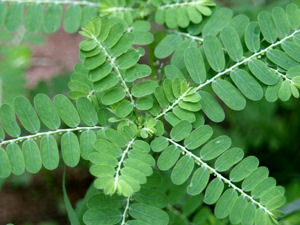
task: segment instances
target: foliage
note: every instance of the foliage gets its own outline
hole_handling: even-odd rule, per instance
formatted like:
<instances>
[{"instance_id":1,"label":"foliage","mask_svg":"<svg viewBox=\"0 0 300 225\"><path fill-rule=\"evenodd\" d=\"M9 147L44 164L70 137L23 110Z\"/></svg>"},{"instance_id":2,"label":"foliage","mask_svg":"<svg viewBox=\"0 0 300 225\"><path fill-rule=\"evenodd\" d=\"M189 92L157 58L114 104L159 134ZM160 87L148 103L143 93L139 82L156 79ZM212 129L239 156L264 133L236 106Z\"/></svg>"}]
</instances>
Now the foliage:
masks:
<instances>
[{"instance_id":1,"label":"foliage","mask_svg":"<svg viewBox=\"0 0 300 225\"><path fill-rule=\"evenodd\" d=\"M64 198L73 221L89 225L104 224L158 225L177 224L189 224L190 218L194 224L217 224L268 225L275 224L282 214L279 209L285 204L285 189L277 184L275 179L269 176L269 169L259 165L259 160L254 156L245 156L243 149L232 146L232 139L225 135L216 135L212 127L205 124L206 117L217 124L225 120L225 113L221 104L237 112L246 108L246 99L255 102L264 98L269 102L289 100L292 96L298 99L300 83L300 9L294 4L288 4L286 8L276 7L269 11L260 12L255 22L244 15L235 15L231 9L218 7L210 0L169 1L145 1L59 2L52 4L45 0L38 2L25 1L21 3L8 1L2 2L2 17L9 31L16 29L21 21L24 4L27 8L25 23L28 29L36 30L43 25L31 19L43 14L43 6L47 7L44 23L47 32L55 32L59 27L63 4L68 4L65 15L64 25L66 32L74 32L82 25L81 34L83 39L79 46L80 62L76 65L68 85L70 98L58 93L52 100L45 94L37 94L33 100L34 108L26 97L16 97L13 105L3 104L0 108L0 146L0 178L6 178L12 173L18 176L26 171L36 173L44 166L48 171L58 167L60 155L58 146L59 142L63 161L69 168L78 165L81 157L89 162L91 174L96 177L93 183L94 191L88 193L81 206L77 219L64 190ZM159 30L165 36L159 41L154 42L154 36L150 25L153 21L160 24L165 24L168 30ZM89 13L89 19L81 22L81 4L94 10L99 6L99 15ZM147 62L146 54L158 62ZM213 214L209 207L202 207L203 203L214 207ZM8 14L4 13L8 4Z\"/></svg>"}]
</instances>

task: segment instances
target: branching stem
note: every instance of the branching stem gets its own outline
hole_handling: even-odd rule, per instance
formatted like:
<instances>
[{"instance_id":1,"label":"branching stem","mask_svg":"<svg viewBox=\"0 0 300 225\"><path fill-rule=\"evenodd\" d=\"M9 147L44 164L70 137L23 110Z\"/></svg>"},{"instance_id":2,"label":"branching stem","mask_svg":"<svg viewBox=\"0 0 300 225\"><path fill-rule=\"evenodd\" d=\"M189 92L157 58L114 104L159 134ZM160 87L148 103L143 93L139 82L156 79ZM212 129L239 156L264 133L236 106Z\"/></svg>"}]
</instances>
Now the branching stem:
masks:
<instances>
[{"instance_id":1,"label":"branching stem","mask_svg":"<svg viewBox=\"0 0 300 225\"><path fill-rule=\"evenodd\" d=\"M20 137L8 140L7 140L0 142L0 146L9 144L15 142L15 143L22 142L25 140L31 139L40 138L44 136L52 135L62 133L78 131L91 130L99 129L103 129L104 128L99 126L95 126L93 127L81 127L62 129L58 129L53 131L41 132L32 135L24 136Z\"/></svg>"},{"instance_id":2,"label":"branching stem","mask_svg":"<svg viewBox=\"0 0 300 225\"><path fill-rule=\"evenodd\" d=\"M240 66L248 63L252 60L265 54L271 49L280 45L285 41L292 38L297 34L300 33L300 29L299 29L297 30L296 30L291 34L280 40L279 41L272 44L266 48L260 51L255 53L239 62L235 64L221 72L218 73L210 79L196 87L195 90L196 92L209 84L213 83L217 79L229 73ZM178 98L173 104L168 107L161 113L154 118L158 119L174 108L182 99L188 95L189 91L188 89L186 92L185 92L180 96Z\"/></svg>"},{"instance_id":3,"label":"branching stem","mask_svg":"<svg viewBox=\"0 0 300 225\"><path fill-rule=\"evenodd\" d=\"M109 54L107 50L97 38L97 37L90 33L86 30L85 31L89 33L92 39L96 42L98 46L104 53L112 67L116 73L118 77L121 82L122 87L126 90L125 91L129 97L132 105L136 104L135 103L132 94L131 94L127 85L124 79L123 78L118 66L115 62L116 59Z\"/></svg>"},{"instance_id":4,"label":"branching stem","mask_svg":"<svg viewBox=\"0 0 300 225\"><path fill-rule=\"evenodd\" d=\"M194 154L188 150L183 146L175 142L171 139L167 138L168 141L174 145L182 150L182 153L187 155L194 159L195 161L203 167L207 169L212 173L218 178L242 195L244 197L251 201L253 204L257 206L263 210L268 214L273 217L273 213L270 211L264 206L259 202L257 201L251 196L246 193L241 189L238 187L228 179L226 178L215 169L206 163L199 157Z\"/></svg>"},{"instance_id":5,"label":"branching stem","mask_svg":"<svg viewBox=\"0 0 300 225\"><path fill-rule=\"evenodd\" d=\"M100 5L100 3L92 2L88 1L70 0L2 0L2 2L7 2L18 3L27 4L31 3L40 4L66 4L70 5L74 4L90 6L99 7Z\"/></svg>"},{"instance_id":6,"label":"branching stem","mask_svg":"<svg viewBox=\"0 0 300 225\"><path fill-rule=\"evenodd\" d=\"M167 4L159 6L159 9L172 8L176 7L191 6L200 5L207 2L207 0L194 0L196 1L186 2L182 2Z\"/></svg>"},{"instance_id":7,"label":"branching stem","mask_svg":"<svg viewBox=\"0 0 300 225\"><path fill-rule=\"evenodd\" d=\"M126 223L126 219L127 213L129 209L130 202L130 198L129 196L126 200L126 205L124 211L122 215L122 221L120 225L125 225Z\"/></svg>"},{"instance_id":8,"label":"branching stem","mask_svg":"<svg viewBox=\"0 0 300 225\"><path fill-rule=\"evenodd\" d=\"M135 140L136 139L131 139L133 140L129 141L126 147L126 148L122 154L121 157L120 161L118 163L117 169L115 174L114 181L114 191L118 190L117 189L120 175L120 170L121 172L122 165L128 152L132 145Z\"/></svg>"}]
</instances>

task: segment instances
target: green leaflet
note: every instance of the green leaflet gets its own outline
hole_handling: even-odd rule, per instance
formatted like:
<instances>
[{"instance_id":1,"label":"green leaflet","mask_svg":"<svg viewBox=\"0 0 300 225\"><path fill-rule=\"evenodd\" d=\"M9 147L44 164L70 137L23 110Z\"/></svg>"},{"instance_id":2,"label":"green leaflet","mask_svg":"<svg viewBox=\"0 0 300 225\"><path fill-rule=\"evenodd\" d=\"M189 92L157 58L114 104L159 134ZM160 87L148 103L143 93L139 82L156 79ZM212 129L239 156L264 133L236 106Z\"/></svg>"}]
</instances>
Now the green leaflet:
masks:
<instances>
[{"instance_id":1,"label":"green leaflet","mask_svg":"<svg viewBox=\"0 0 300 225\"><path fill-rule=\"evenodd\" d=\"M259 83L247 72L244 70L238 69L234 69L230 74L231 79L232 79L235 84L244 95L249 99L255 101L261 100L263 96L263 90Z\"/></svg>"},{"instance_id":2,"label":"green leaflet","mask_svg":"<svg viewBox=\"0 0 300 225\"><path fill-rule=\"evenodd\" d=\"M224 70L225 66L225 59L224 54L221 43L220 43L219 39L214 36L206 36L204 40L203 46L208 62L214 71L215 70L216 72L220 72Z\"/></svg>"},{"instance_id":3,"label":"green leaflet","mask_svg":"<svg viewBox=\"0 0 300 225\"><path fill-rule=\"evenodd\" d=\"M189 134L185 139L184 142L185 147L190 150L192 150L196 149L208 141L211 137L213 133L213 132L212 128L206 125L202 126L200 126ZM177 141L179 141L173 138L172 138L173 140ZM177 125L172 129L173 130ZM178 123L179 124L182 122ZM185 130L184 128L183 130Z\"/></svg>"},{"instance_id":4,"label":"green leaflet","mask_svg":"<svg viewBox=\"0 0 300 225\"><path fill-rule=\"evenodd\" d=\"M220 136L212 140L205 145L204 145L200 151L200 156L203 160L207 161L215 158L221 154L228 149L231 145L231 140L229 137L225 136Z\"/></svg>"},{"instance_id":5,"label":"green leaflet","mask_svg":"<svg viewBox=\"0 0 300 225\"><path fill-rule=\"evenodd\" d=\"M155 90L158 85L156 81L149 80L147 81L143 81L135 85L132 89L132 94L136 97L141 97L152 94Z\"/></svg>"},{"instance_id":6,"label":"green leaflet","mask_svg":"<svg viewBox=\"0 0 300 225\"><path fill-rule=\"evenodd\" d=\"M170 134L171 138L175 141L181 141L187 137L190 133L192 129L192 125L188 122L183 120L183 121L180 122L173 127Z\"/></svg>"},{"instance_id":7,"label":"green leaflet","mask_svg":"<svg viewBox=\"0 0 300 225\"><path fill-rule=\"evenodd\" d=\"M45 136L41 139L40 143L40 147L42 163L45 168L49 170L53 170L57 168L59 163L59 153L56 141L54 137L49 135L50 136Z\"/></svg>"},{"instance_id":8,"label":"green leaflet","mask_svg":"<svg viewBox=\"0 0 300 225\"><path fill-rule=\"evenodd\" d=\"M277 83L279 79L279 78L275 73L271 71L265 63L259 60L255 59L254 59L248 63L249 67L249 68L253 75L263 83L267 85L273 85Z\"/></svg>"},{"instance_id":9,"label":"green leaflet","mask_svg":"<svg viewBox=\"0 0 300 225\"><path fill-rule=\"evenodd\" d=\"M178 45L181 40L181 39L178 35L172 34L174 35L167 35L157 46L154 53L157 58L164 58L168 56L175 50L177 45Z\"/></svg>"},{"instance_id":10,"label":"green leaflet","mask_svg":"<svg viewBox=\"0 0 300 225\"><path fill-rule=\"evenodd\" d=\"M5 18L7 11L7 7L5 2L1 2L0 5L0 25L4 25L3 24L5 20Z\"/></svg>"},{"instance_id":11,"label":"green leaflet","mask_svg":"<svg viewBox=\"0 0 300 225\"><path fill-rule=\"evenodd\" d=\"M162 137L158 137L154 139L151 143L151 149L155 152L160 152L164 150L164 149L168 147L169 143L167 139L166 138L161 136Z\"/></svg>"},{"instance_id":12,"label":"green leaflet","mask_svg":"<svg viewBox=\"0 0 300 225\"><path fill-rule=\"evenodd\" d=\"M77 137L74 133L70 132L68 132L64 134L61 139L61 145L62 157L66 165L67 165L70 167L74 167L79 163L80 157L80 148L79 143Z\"/></svg>"},{"instance_id":13,"label":"green leaflet","mask_svg":"<svg viewBox=\"0 0 300 225\"><path fill-rule=\"evenodd\" d=\"M271 13L264 11L260 13L259 13L258 17L258 21L260 28L261 31L266 41L270 42L268 43L273 43L275 42L277 38L277 34L275 25L272 19Z\"/></svg>"},{"instance_id":14,"label":"green leaflet","mask_svg":"<svg viewBox=\"0 0 300 225\"><path fill-rule=\"evenodd\" d=\"M224 187L224 183L218 178L216 178L209 183L205 192L204 200L203 200L205 203L210 205L216 203L219 198L221 195L223 191Z\"/></svg>"},{"instance_id":15,"label":"green leaflet","mask_svg":"<svg viewBox=\"0 0 300 225\"><path fill-rule=\"evenodd\" d=\"M59 94L54 97L54 104L60 117L65 124L70 127L76 127L78 126L80 122L80 118L77 111L72 103L68 98L63 95Z\"/></svg>"},{"instance_id":16,"label":"green leaflet","mask_svg":"<svg viewBox=\"0 0 300 225\"><path fill-rule=\"evenodd\" d=\"M86 98L79 98L78 100L77 98L76 104L79 114L84 123L89 126L95 126L98 122L98 118L96 110L93 104Z\"/></svg>"},{"instance_id":17,"label":"green leaflet","mask_svg":"<svg viewBox=\"0 0 300 225\"><path fill-rule=\"evenodd\" d=\"M300 62L300 55L299 50L300 52L300 46L295 43L292 41L286 41L284 42L283 42L281 46L285 52L286 53L293 59L297 61L298 62Z\"/></svg>"},{"instance_id":18,"label":"green leaflet","mask_svg":"<svg viewBox=\"0 0 300 225\"><path fill-rule=\"evenodd\" d=\"M259 163L257 158L253 156L250 156L244 159L231 170L230 175L230 180L234 182L238 182L242 180L246 177L250 175L257 167Z\"/></svg>"},{"instance_id":19,"label":"green leaflet","mask_svg":"<svg viewBox=\"0 0 300 225\"><path fill-rule=\"evenodd\" d=\"M190 156L186 155L187 156L184 156L180 159L178 161L172 171L171 175L171 179L174 184L178 185L182 184L188 179L192 172L194 167L194 161Z\"/></svg>"},{"instance_id":20,"label":"green leaflet","mask_svg":"<svg viewBox=\"0 0 300 225\"><path fill-rule=\"evenodd\" d=\"M7 145L6 150L7 154L10 164L12 173L15 175L19 175L23 174L25 170L25 166L24 157L22 152L19 146L15 143L11 143Z\"/></svg>"},{"instance_id":21,"label":"green leaflet","mask_svg":"<svg viewBox=\"0 0 300 225\"><path fill-rule=\"evenodd\" d=\"M12 169L10 165L8 157L6 151L4 149L0 148L0 178L7 178L10 174Z\"/></svg>"},{"instance_id":22,"label":"green leaflet","mask_svg":"<svg viewBox=\"0 0 300 225\"><path fill-rule=\"evenodd\" d=\"M194 82L198 84L204 82L206 78L206 72L204 63L202 55L200 51L196 48L187 48L184 55L184 61L189 74Z\"/></svg>"},{"instance_id":23,"label":"green leaflet","mask_svg":"<svg viewBox=\"0 0 300 225\"><path fill-rule=\"evenodd\" d=\"M257 22L252 22L250 23L249 23L246 29L245 34L245 42L248 49L253 52L258 52L260 49L260 28Z\"/></svg>"},{"instance_id":24,"label":"green leaflet","mask_svg":"<svg viewBox=\"0 0 300 225\"><path fill-rule=\"evenodd\" d=\"M222 219L226 218L229 214L232 208L238 197L238 196L237 192L233 189L229 188L231 189L227 189L222 195L218 201L216 205L215 210L214 212L217 218Z\"/></svg>"},{"instance_id":25,"label":"green leaflet","mask_svg":"<svg viewBox=\"0 0 300 225\"><path fill-rule=\"evenodd\" d=\"M73 33L76 32L79 27L81 23L81 7L77 4L73 5L70 5L66 10L64 17L64 27L65 31L69 33Z\"/></svg>"},{"instance_id":26,"label":"green leaflet","mask_svg":"<svg viewBox=\"0 0 300 225\"><path fill-rule=\"evenodd\" d=\"M267 58L277 65L287 70L290 69L290 68L298 65L298 63L292 59L284 52L277 49L272 49L267 52Z\"/></svg>"},{"instance_id":27,"label":"green leaflet","mask_svg":"<svg viewBox=\"0 0 300 225\"><path fill-rule=\"evenodd\" d=\"M63 10L61 5L57 4L52 4L47 7L46 12L44 16L44 28L45 32L49 33L53 33L57 31L60 25L62 16L62 12Z\"/></svg>"},{"instance_id":28,"label":"green leaflet","mask_svg":"<svg viewBox=\"0 0 300 225\"><path fill-rule=\"evenodd\" d=\"M0 121L5 131L9 135L13 137L17 137L20 136L21 132L20 128L17 123L16 120L16 116L15 118L14 112L11 106L6 104L3 104L0 108Z\"/></svg>"},{"instance_id":29,"label":"green leaflet","mask_svg":"<svg viewBox=\"0 0 300 225\"><path fill-rule=\"evenodd\" d=\"M22 150L24 157L25 164L26 170L30 173L34 174L40 171L40 170L42 166L41 155L39 149L37 145L33 140L29 139L25 141L22 146Z\"/></svg>"},{"instance_id":30,"label":"green leaflet","mask_svg":"<svg viewBox=\"0 0 300 225\"><path fill-rule=\"evenodd\" d=\"M5 23L7 29L11 32L15 31L19 26L20 26L24 11L24 5L20 3L12 3L8 9L7 12Z\"/></svg>"},{"instance_id":31,"label":"green leaflet","mask_svg":"<svg viewBox=\"0 0 300 225\"><path fill-rule=\"evenodd\" d=\"M40 122L38 117L31 104L27 98L23 97L16 97L14 103L16 113L19 119L26 130L32 133L37 133L40 129Z\"/></svg>"},{"instance_id":32,"label":"green leaflet","mask_svg":"<svg viewBox=\"0 0 300 225\"><path fill-rule=\"evenodd\" d=\"M239 36L237 32L233 27L229 26L225 28L224 28L220 34L221 39L225 48L226 48L231 59L237 62L241 61L243 58L243 49Z\"/></svg>"},{"instance_id":33,"label":"green leaflet","mask_svg":"<svg viewBox=\"0 0 300 225\"><path fill-rule=\"evenodd\" d=\"M171 145L165 148L165 149L160 155L157 161L157 165L160 170L165 171L166 171L173 167L179 158L181 153L179 149L175 146L173 145Z\"/></svg>"},{"instance_id":34,"label":"green leaflet","mask_svg":"<svg viewBox=\"0 0 300 225\"><path fill-rule=\"evenodd\" d=\"M43 5L41 4L31 4L27 6L26 7L25 26L28 31L30 32L34 32L39 30L40 29L44 18L43 17Z\"/></svg>"},{"instance_id":35,"label":"green leaflet","mask_svg":"<svg viewBox=\"0 0 300 225\"><path fill-rule=\"evenodd\" d=\"M34 105L37 112L41 120L49 129L54 130L59 128L61 124L60 118L55 107L50 99L47 95L43 94L39 94L34 97Z\"/></svg>"},{"instance_id":36,"label":"green leaflet","mask_svg":"<svg viewBox=\"0 0 300 225\"><path fill-rule=\"evenodd\" d=\"M209 171L205 168L203 167L199 167L194 173L192 177L190 185L187 188L187 190L188 194L193 195L197 195L201 193L206 187L208 183L210 175Z\"/></svg>"},{"instance_id":37,"label":"green leaflet","mask_svg":"<svg viewBox=\"0 0 300 225\"><path fill-rule=\"evenodd\" d=\"M288 4L286 8L286 16L287 14L289 24L294 31L296 29L299 28L300 24L300 19L298 11L298 6L293 3L289 4Z\"/></svg>"},{"instance_id":38,"label":"green leaflet","mask_svg":"<svg viewBox=\"0 0 300 225\"><path fill-rule=\"evenodd\" d=\"M162 225L166 225L169 223L169 219L167 213L158 209L155 207L140 203L135 203L131 205L129 209L129 213L134 219L148 223L153 224Z\"/></svg>"},{"instance_id":39,"label":"green leaflet","mask_svg":"<svg viewBox=\"0 0 300 225\"><path fill-rule=\"evenodd\" d=\"M288 19L284 9L283 9L280 7L276 7L272 10L272 14L273 20L277 28L278 37L283 38L289 34L290 32L290 27Z\"/></svg>"},{"instance_id":40,"label":"green leaflet","mask_svg":"<svg viewBox=\"0 0 300 225\"><path fill-rule=\"evenodd\" d=\"M230 108L237 111L242 110L244 109L246 105L246 101L245 99L237 89L229 82L225 80L219 79L218 79L212 84L212 88L217 95L219 97L220 97L223 102Z\"/></svg>"},{"instance_id":41,"label":"green leaflet","mask_svg":"<svg viewBox=\"0 0 300 225\"><path fill-rule=\"evenodd\" d=\"M244 154L243 150L239 148L232 148L225 152L216 160L215 165L216 170L221 172L226 171L231 168L234 164L238 163L243 158Z\"/></svg>"},{"instance_id":42,"label":"green leaflet","mask_svg":"<svg viewBox=\"0 0 300 225\"><path fill-rule=\"evenodd\" d=\"M80 146L81 156L82 158L87 160L90 153L94 151L94 144L96 140L96 136L95 132L91 130L87 130L87 131L82 132L80 136Z\"/></svg>"},{"instance_id":43,"label":"green leaflet","mask_svg":"<svg viewBox=\"0 0 300 225\"><path fill-rule=\"evenodd\" d=\"M248 191L252 191L259 183L265 179L266 179L269 174L269 172L267 168L265 167L258 167L254 172L243 181L242 186L243 190Z\"/></svg>"},{"instance_id":44,"label":"green leaflet","mask_svg":"<svg viewBox=\"0 0 300 225\"><path fill-rule=\"evenodd\" d=\"M217 101L209 92L203 91L199 91L200 97L201 95L200 104L202 105L202 109L208 118L214 122L221 122L225 119L225 115L224 111L220 105Z\"/></svg>"}]
</instances>

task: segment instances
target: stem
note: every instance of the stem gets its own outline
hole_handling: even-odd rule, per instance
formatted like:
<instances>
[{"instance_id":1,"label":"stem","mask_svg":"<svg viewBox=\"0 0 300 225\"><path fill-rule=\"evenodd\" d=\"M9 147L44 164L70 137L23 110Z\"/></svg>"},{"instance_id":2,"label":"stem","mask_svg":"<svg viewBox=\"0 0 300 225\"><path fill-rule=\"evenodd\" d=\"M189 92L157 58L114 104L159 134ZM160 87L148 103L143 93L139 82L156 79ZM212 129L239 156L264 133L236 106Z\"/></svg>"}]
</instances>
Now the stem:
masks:
<instances>
[{"instance_id":1,"label":"stem","mask_svg":"<svg viewBox=\"0 0 300 225\"><path fill-rule=\"evenodd\" d=\"M119 160L116 172L114 179L114 191L118 190L117 189L118 184L119 180L120 172L121 168L127 154L128 153L131 146L135 140L136 139L133 139L128 143L126 148L122 154L120 161Z\"/></svg>"},{"instance_id":2,"label":"stem","mask_svg":"<svg viewBox=\"0 0 300 225\"><path fill-rule=\"evenodd\" d=\"M2 2L9 2L14 3L27 4L31 3L40 4L74 4L90 6L99 7L100 5L100 3L86 1L72 0L2 0Z\"/></svg>"},{"instance_id":3,"label":"stem","mask_svg":"<svg viewBox=\"0 0 300 225\"><path fill-rule=\"evenodd\" d=\"M292 84L295 85L295 82L291 79L287 77L288 76L282 73L278 70L271 68L272 72L273 71L278 75Z\"/></svg>"},{"instance_id":4,"label":"stem","mask_svg":"<svg viewBox=\"0 0 300 225\"><path fill-rule=\"evenodd\" d=\"M19 143L17 142L21 142L25 140L31 139L40 138L44 136L52 135L61 133L77 131L90 130L98 129L102 129L104 128L99 126L96 126L92 127L80 127L64 129L58 129L53 131L41 132L32 135L24 136L20 137L8 140L7 140L0 142L0 146L9 144L14 142Z\"/></svg>"},{"instance_id":5,"label":"stem","mask_svg":"<svg viewBox=\"0 0 300 225\"><path fill-rule=\"evenodd\" d=\"M157 8L161 9L170 8L176 7L191 6L200 5L207 2L207 0L198 0L190 2L175 3L162 5Z\"/></svg>"},{"instance_id":6,"label":"stem","mask_svg":"<svg viewBox=\"0 0 300 225\"><path fill-rule=\"evenodd\" d=\"M129 97L132 104L134 105L135 103L133 97L130 92L128 87L124 79L123 78L121 73L118 67L115 63L116 58L112 57L108 52L107 50L97 38L94 34L91 33L86 30L85 31L90 34L91 38L96 42L98 46L104 53L111 65L114 70L117 74L118 77L121 82L122 87L126 90L125 91Z\"/></svg>"},{"instance_id":7,"label":"stem","mask_svg":"<svg viewBox=\"0 0 300 225\"><path fill-rule=\"evenodd\" d=\"M201 89L209 84L213 83L215 80L229 73L240 66L244 64L246 64L255 58L259 57L259 56L263 55L273 48L281 44L285 41L289 39L294 37L296 34L300 33L300 29L296 30L291 34L280 40L279 41L272 44L268 47L260 51L255 53L249 57L244 59L241 61L228 68L223 71L218 73L210 79L196 87L195 90L196 91L200 90ZM174 103L167 108L161 113L154 118L157 119L163 116L169 111L173 109L189 92L189 90L188 90L182 94Z\"/></svg>"},{"instance_id":8,"label":"stem","mask_svg":"<svg viewBox=\"0 0 300 225\"><path fill-rule=\"evenodd\" d=\"M127 212L129 208L130 201L130 197L129 196L126 200L126 205L124 211L122 215L122 221L120 225L125 225L126 224L126 220Z\"/></svg>"},{"instance_id":9,"label":"stem","mask_svg":"<svg viewBox=\"0 0 300 225\"><path fill-rule=\"evenodd\" d=\"M264 206L259 202L257 201L251 196L246 193L241 189L234 184L228 179L226 178L216 170L203 161L202 160L201 158L195 155L188 150L184 147L175 142L171 139L167 138L168 141L174 145L182 150L184 154L186 154L191 157L198 163L202 166L209 170L212 173L221 180L239 193L244 197L248 199L255 205L262 209L268 214L273 217L273 213L270 211Z\"/></svg>"},{"instance_id":10,"label":"stem","mask_svg":"<svg viewBox=\"0 0 300 225\"><path fill-rule=\"evenodd\" d=\"M204 39L201 37L195 36L188 33L186 33L178 31L171 31L173 30L169 31L169 32L177 34L184 37L192 40L198 42L203 43Z\"/></svg>"}]
</instances>

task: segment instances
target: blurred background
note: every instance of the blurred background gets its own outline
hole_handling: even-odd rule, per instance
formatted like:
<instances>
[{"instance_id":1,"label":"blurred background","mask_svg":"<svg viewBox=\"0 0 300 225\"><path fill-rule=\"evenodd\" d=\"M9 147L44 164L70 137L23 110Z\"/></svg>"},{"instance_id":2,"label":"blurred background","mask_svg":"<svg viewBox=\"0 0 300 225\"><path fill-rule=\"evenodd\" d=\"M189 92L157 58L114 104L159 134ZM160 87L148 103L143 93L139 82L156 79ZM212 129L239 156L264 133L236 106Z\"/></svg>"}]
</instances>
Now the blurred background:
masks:
<instances>
[{"instance_id":1,"label":"blurred background","mask_svg":"<svg viewBox=\"0 0 300 225\"><path fill-rule=\"evenodd\" d=\"M234 112L225 107L226 111L226 121L217 126L212 124L217 133L225 133L233 139L234 145L244 148L248 154L255 154L260 160L261 164L267 166L280 185L286 186L288 203L300 196L300 100L294 99L287 102L268 103L264 101L254 103L249 101L245 110L241 112ZM0 103L10 103L16 95L25 95L31 98L37 93L45 93L52 97L58 93L67 93L69 77L78 59L78 45L81 37L77 34L67 34L62 29L54 34L48 35L40 33L27 33L22 27L12 34L0 27ZM19 177L13 176L5 180L0 180L0 225L12 222L16 225L59 225L68 224L62 193L62 179L63 167L51 172L44 170L36 175L24 175ZM81 165L71 170L67 170L67 188L70 199L74 206L77 201L83 197L92 180L88 172L88 165L83 161ZM218 3L234 9L236 13L243 13L254 19L260 10L270 8L276 5L286 5L290 0L219 0ZM291 225L300 225L300 213L296 213L284 219L282 224ZM227 222L218 221L212 216L205 224L215 225L227 224ZM300 5L300 0L293 1Z\"/></svg>"}]
</instances>

